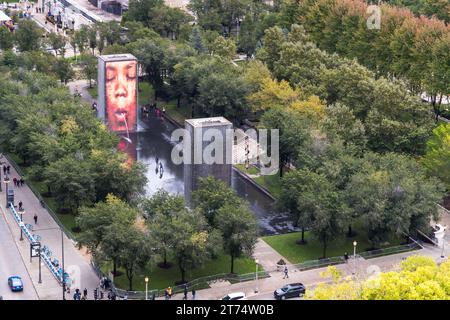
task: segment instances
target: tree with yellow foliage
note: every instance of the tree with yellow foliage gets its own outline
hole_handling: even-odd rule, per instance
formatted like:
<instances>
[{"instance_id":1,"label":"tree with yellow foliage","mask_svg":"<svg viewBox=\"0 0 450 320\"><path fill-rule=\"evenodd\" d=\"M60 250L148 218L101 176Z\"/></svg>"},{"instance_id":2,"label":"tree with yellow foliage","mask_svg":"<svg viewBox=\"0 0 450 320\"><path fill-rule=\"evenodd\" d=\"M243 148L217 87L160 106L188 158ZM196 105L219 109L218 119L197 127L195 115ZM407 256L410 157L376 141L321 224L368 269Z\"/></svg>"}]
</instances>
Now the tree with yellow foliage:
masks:
<instances>
[{"instance_id":1,"label":"tree with yellow foliage","mask_svg":"<svg viewBox=\"0 0 450 320\"><path fill-rule=\"evenodd\" d=\"M439 265L430 257L420 256L411 256L400 264L400 270L385 273L381 273L375 278L364 281L359 283L349 278L342 279L341 274L337 271L335 267L330 267L323 276L333 276L333 282L330 284L321 283L314 290L307 290L306 298L313 300L337 300L341 299L348 300L445 300L450 299L450 261L447 260Z\"/></svg>"},{"instance_id":2,"label":"tree with yellow foliage","mask_svg":"<svg viewBox=\"0 0 450 320\"><path fill-rule=\"evenodd\" d=\"M299 88L292 88L290 84L285 80L277 81L268 77L261 80L260 90L249 95L247 99L251 106L253 111L265 111L274 107L279 107L291 110L297 113L306 119L322 119L325 114L325 106L317 96L311 96L304 99L302 92Z\"/></svg>"}]
</instances>

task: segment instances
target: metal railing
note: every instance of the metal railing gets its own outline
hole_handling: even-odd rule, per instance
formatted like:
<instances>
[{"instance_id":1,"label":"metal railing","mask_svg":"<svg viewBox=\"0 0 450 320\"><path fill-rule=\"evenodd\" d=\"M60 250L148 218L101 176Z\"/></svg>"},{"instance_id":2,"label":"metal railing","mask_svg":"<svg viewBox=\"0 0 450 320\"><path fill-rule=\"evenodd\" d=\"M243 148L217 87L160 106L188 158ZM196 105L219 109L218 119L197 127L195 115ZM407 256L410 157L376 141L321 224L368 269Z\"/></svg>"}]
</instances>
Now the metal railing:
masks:
<instances>
[{"instance_id":1,"label":"metal railing","mask_svg":"<svg viewBox=\"0 0 450 320\"><path fill-rule=\"evenodd\" d=\"M47 204L42 197L39 191L35 189L35 188L31 182L27 179L24 181L39 201L52 217L54 220L63 231L68 238L76 242L76 240L72 233L63 225L59 219L56 214ZM18 164L10 157L6 154L4 154L4 155L8 161L14 168L19 175L23 177L25 175Z\"/></svg>"},{"instance_id":2,"label":"metal railing","mask_svg":"<svg viewBox=\"0 0 450 320\"><path fill-rule=\"evenodd\" d=\"M181 285L172 286L172 294L183 293L185 286L187 286L189 290L196 289L194 290L206 289L210 287L209 285L213 283L228 281L231 283L236 283L255 280L256 278L256 272L251 273L243 274L238 275L236 274L225 274L225 273L209 276L198 278L194 280ZM114 288L116 294L121 297L127 296L128 299L145 299L145 291L129 291L117 288ZM151 290L148 290L148 298L150 299L154 296L155 298L159 297L163 297L165 294L165 289L155 289ZM269 273L265 271L258 271L258 279L261 279L270 277Z\"/></svg>"},{"instance_id":3,"label":"metal railing","mask_svg":"<svg viewBox=\"0 0 450 320\"><path fill-rule=\"evenodd\" d=\"M416 241L412 243L398 246L380 249L373 250L369 251L360 252L357 254L365 259L369 259L383 256L388 255L401 253L410 251L415 250L422 249L422 248Z\"/></svg>"}]
</instances>

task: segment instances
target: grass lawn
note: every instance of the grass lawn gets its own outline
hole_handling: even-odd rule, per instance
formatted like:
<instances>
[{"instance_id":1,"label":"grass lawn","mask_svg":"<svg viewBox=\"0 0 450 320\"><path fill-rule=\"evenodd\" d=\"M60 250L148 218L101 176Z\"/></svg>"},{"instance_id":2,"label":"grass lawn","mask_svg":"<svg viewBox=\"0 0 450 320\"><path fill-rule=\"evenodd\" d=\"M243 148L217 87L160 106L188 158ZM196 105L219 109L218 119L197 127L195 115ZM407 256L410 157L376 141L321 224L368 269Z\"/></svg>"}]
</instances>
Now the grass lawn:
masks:
<instances>
[{"instance_id":1,"label":"grass lawn","mask_svg":"<svg viewBox=\"0 0 450 320\"><path fill-rule=\"evenodd\" d=\"M144 105L148 103L153 100L154 96L154 91L152 85L147 82L139 82L139 86L138 99L139 104Z\"/></svg>"},{"instance_id":2,"label":"grass lawn","mask_svg":"<svg viewBox=\"0 0 450 320\"><path fill-rule=\"evenodd\" d=\"M191 117L191 107L183 106L183 105L178 108L177 106L177 102L176 100L172 100L168 103L166 104L162 104L166 107L166 112L169 116L182 125L184 125L185 118L186 119L190 119Z\"/></svg>"},{"instance_id":3,"label":"grass lawn","mask_svg":"<svg viewBox=\"0 0 450 320\"><path fill-rule=\"evenodd\" d=\"M259 170L255 167L250 165L248 169L246 169L244 164L236 164L235 167L236 167L241 171L247 174L254 175L259 174Z\"/></svg>"},{"instance_id":4,"label":"grass lawn","mask_svg":"<svg viewBox=\"0 0 450 320\"><path fill-rule=\"evenodd\" d=\"M305 239L309 242L305 245L300 245L295 242L301 239L301 232L295 232L287 234L263 237L263 240L267 242L270 246L292 263L296 264L310 260L315 260L322 257L323 245L317 240L311 237L310 232L305 232ZM339 239L330 242L327 246L327 257L343 256L346 251L349 255L353 254L353 241L357 241L356 252L365 251L370 248L367 235L361 228L356 227L355 230L357 234L355 237L349 238L344 235ZM405 239L400 239L396 237L392 237L392 239L382 247L391 247L399 245Z\"/></svg>"},{"instance_id":5,"label":"grass lawn","mask_svg":"<svg viewBox=\"0 0 450 320\"><path fill-rule=\"evenodd\" d=\"M176 281L181 280L181 273L175 263L170 269L163 269L156 266L149 268L144 272L136 276L133 280L133 291L141 291L145 290L145 284L144 279L146 275L150 278L149 285L149 289L163 289L169 286L174 286ZM202 268L198 268L186 273L186 281L191 281L201 277L210 276L223 273L229 273L230 269L230 257L227 255L220 255L217 259L207 262ZM254 260L250 258L242 258L234 260L234 272L238 274L244 274L254 272L256 267ZM123 270L119 269L123 274L115 278L114 282L116 286L122 289L128 289L128 280ZM110 264L101 269L108 272L112 270L112 265Z\"/></svg>"},{"instance_id":6,"label":"grass lawn","mask_svg":"<svg viewBox=\"0 0 450 320\"><path fill-rule=\"evenodd\" d=\"M281 181L278 173L273 175L263 175L254 179L254 181L265 188L276 198L280 197L281 187Z\"/></svg>"},{"instance_id":7,"label":"grass lawn","mask_svg":"<svg viewBox=\"0 0 450 320\"><path fill-rule=\"evenodd\" d=\"M93 99L97 99L98 97L97 85L96 87L95 84L92 88L88 88L87 90Z\"/></svg>"},{"instance_id":8,"label":"grass lawn","mask_svg":"<svg viewBox=\"0 0 450 320\"><path fill-rule=\"evenodd\" d=\"M269 191L275 198L279 198L281 187L281 180L278 173L273 175L262 175L256 178L252 178L255 182ZM239 170L247 174L254 175L258 175L260 171L254 166L250 166L246 169L244 164L235 165Z\"/></svg>"}]
</instances>

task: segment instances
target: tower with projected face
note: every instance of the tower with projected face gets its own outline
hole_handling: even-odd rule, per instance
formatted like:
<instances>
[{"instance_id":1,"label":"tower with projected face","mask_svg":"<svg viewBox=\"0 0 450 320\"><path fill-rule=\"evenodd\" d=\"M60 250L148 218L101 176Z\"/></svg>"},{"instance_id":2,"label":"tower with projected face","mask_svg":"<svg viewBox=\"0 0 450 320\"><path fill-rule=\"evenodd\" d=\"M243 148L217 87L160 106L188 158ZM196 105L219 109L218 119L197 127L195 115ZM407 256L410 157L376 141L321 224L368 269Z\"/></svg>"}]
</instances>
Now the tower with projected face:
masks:
<instances>
[{"instance_id":1,"label":"tower with projected face","mask_svg":"<svg viewBox=\"0 0 450 320\"><path fill-rule=\"evenodd\" d=\"M137 71L137 60L132 54L117 54L113 55L104 55L98 56L98 117L102 119L113 132L127 133L136 131L137 127L138 82Z\"/></svg>"}]
</instances>

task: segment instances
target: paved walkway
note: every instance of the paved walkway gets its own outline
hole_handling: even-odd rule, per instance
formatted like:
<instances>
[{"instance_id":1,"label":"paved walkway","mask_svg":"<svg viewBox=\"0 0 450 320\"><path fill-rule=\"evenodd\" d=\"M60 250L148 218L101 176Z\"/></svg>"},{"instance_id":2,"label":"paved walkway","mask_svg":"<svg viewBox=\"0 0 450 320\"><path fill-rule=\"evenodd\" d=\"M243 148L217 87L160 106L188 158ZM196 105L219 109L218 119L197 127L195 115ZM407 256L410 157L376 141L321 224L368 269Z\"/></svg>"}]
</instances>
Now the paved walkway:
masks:
<instances>
[{"instance_id":1,"label":"paved walkway","mask_svg":"<svg viewBox=\"0 0 450 320\"><path fill-rule=\"evenodd\" d=\"M264 270L277 270L277 263L281 258L287 263L285 264L292 265L286 258L282 256L270 246L263 240L259 238L255 247L253 257L258 260L258 263L262 266Z\"/></svg>"},{"instance_id":2,"label":"paved walkway","mask_svg":"<svg viewBox=\"0 0 450 320\"><path fill-rule=\"evenodd\" d=\"M90 257L84 254L75 247L75 243L64 234L62 240L62 235L59 227L47 210L42 207L39 201L29 187L25 184L24 186L15 188L12 182L14 177L19 179L19 175L11 164L11 172L9 176L11 182L8 188L14 188L15 205L22 201L25 212L23 219L24 223L33 225L33 229L32 233L42 237L42 246L47 245L53 254L51 258L57 258L61 264L62 241L64 241L64 248L65 268L73 280L72 290L70 295L66 295L66 299L72 299L74 289L78 288L82 290L87 287L89 296L92 300L93 290L99 285L99 280L96 274L90 265ZM30 246L28 240L19 241L20 237L20 229L9 210L5 210L5 185L3 184L0 194L0 206L2 214L10 228L19 250L37 293L40 299L62 299L62 288L44 264L42 266L42 283L38 284L38 259L34 258L30 264ZM36 212L38 219L37 224L34 223L33 217Z\"/></svg>"}]
</instances>

